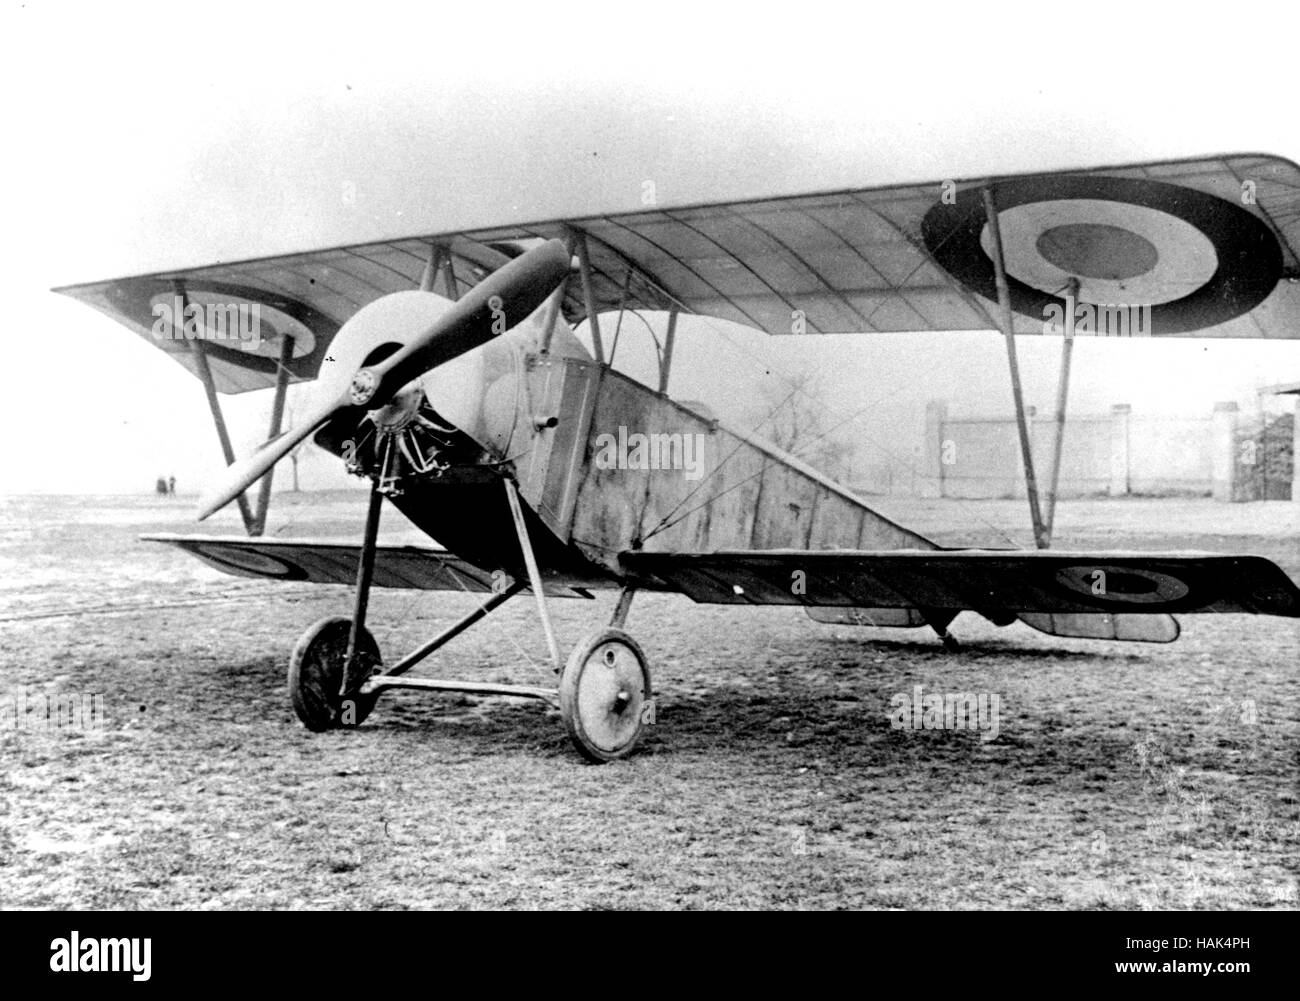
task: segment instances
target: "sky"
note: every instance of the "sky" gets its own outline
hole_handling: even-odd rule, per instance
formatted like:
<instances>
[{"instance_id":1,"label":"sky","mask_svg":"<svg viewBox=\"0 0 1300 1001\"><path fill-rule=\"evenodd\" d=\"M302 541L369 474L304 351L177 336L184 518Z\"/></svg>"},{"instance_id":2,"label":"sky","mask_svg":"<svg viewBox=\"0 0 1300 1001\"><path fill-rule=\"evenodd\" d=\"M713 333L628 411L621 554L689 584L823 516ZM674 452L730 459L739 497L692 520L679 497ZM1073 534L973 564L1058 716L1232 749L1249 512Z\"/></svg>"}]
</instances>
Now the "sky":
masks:
<instances>
[{"instance_id":1,"label":"sky","mask_svg":"<svg viewBox=\"0 0 1300 1001\"><path fill-rule=\"evenodd\" d=\"M899 5L887 15L863 5L750 4L725 14L699 4L520 6L449 10L429 3L281 6L268 2L188 9L177 5L4 3L0 14L5 129L3 283L8 321L0 349L7 378L0 418L11 431L0 491L129 492L151 489L155 475L174 474L182 491L201 489L222 462L200 384L161 352L85 306L48 292L55 285L513 220L637 210L645 180L653 180L660 206L997 173L1248 151L1300 158L1300 123L1280 105L1294 91L1293 52L1300 16L1293 5L1254 4L1218 21L1176 17L1133 3L1089 5L1087 18L1045 14L1041 5ZM790 370L815 371L828 415L862 414L849 427L906 455L916 448L926 399L946 397L955 413L1009 413L1010 401L1002 342L993 333L766 338L717 321L682 328L673 393L737 411ZM1153 343L1080 340L1074 358L1072 411L1094 413L1120 401L1151 413L1206 413L1216 399L1248 400L1258 384L1300 380L1300 344L1197 340ZM1020 339L1027 402L1048 410L1054 395L1059 341ZM239 452L264 435L270 394L224 398ZM306 487L347 482L324 456L304 466ZM294 388L292 405L306 407L310 386ZM628 329L629 362L639 350Z\"/></svg>"}]
</instances>

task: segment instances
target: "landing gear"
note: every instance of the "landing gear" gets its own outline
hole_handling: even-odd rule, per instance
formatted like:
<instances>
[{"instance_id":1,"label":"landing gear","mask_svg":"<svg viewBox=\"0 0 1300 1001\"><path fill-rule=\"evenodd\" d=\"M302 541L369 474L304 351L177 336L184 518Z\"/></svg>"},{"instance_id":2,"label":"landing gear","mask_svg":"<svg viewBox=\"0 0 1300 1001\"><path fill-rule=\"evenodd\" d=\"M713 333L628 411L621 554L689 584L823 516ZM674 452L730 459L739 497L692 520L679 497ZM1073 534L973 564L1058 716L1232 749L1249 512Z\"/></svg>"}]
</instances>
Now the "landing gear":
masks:
<instances>
[{"instance_id":1,"label":"landing gear","mask_svg":"<svg viewBox=\"0 0 1300 1001\"><path fill-rule=\"evenodd\" d=\"M309 730L320 731L359 725L370 713L383 690L400 688L504 695L542 700L560 708L566 731L580 754L591 762L602 763L626 757L637 747L647 725L654 722L654 705L646 658L638 645L623 628L635 589L626 587L620 595L609 626L586 635L562 665L546 601L546 582L541 575L514 480L503 481L528 581L505 578L506 586L436 637L385 669L375 640L364 626L374 571L377 535L383 491L380 477L373 478L370 501L358 564L353 616L322 619L306 631L294 649L289 666L289 691L295 712ZM408 670L526 588L533 591L553 670L559 675L559 688L403 676Z\"/></svg>"},{"instance_id":2,"label":"landing gear","mask_svg":"<svg viewBox=\"0 0 1300 1001\"><path fill-rule=\"evenodd\" d=\"M344 683L352 621L345 617L334 616L318 621L303 633L291 654L288 672L288 686L292 705L299 718L308 729L316 732L359 725L369 715L376 701L376 695L359 693L360 686L382 663L378 647L370 633L361 627L351 673Z\"/></svg>"},{"instance_id":3,"label":"landing gear","mask_svg":"<svg viewBox=\"0 0 1300 1001\"><path fill-rule=\"evenodd\" d=\"M608 628L589 633L573 650L561 674L559 693L561 712L566 730L577 751L590 761L602 763L625 757L635 749L647 724L653 722L654 707L650 677L645 657L638 644L623 630Z\"/></svg>"},{"instance_id":4,"label":"landing gear","mask_svg":"<svg viewBox=\"0 0 1300 1001\"><path fill-rule=\"evenodd\" d=\"M358 569L352 618L334 617L324 619L311 626L300 638L291 655L288 676L288 684L291 702L301 721L311 730L319 732L342 726L355 728L369 715L378 696L362 689L363 684L382 669L382 661L377 644L365 626L365 622L374 567L377 535L382 502L380 483L377 477L372 483Z\"/></svg>"}]
</instances>

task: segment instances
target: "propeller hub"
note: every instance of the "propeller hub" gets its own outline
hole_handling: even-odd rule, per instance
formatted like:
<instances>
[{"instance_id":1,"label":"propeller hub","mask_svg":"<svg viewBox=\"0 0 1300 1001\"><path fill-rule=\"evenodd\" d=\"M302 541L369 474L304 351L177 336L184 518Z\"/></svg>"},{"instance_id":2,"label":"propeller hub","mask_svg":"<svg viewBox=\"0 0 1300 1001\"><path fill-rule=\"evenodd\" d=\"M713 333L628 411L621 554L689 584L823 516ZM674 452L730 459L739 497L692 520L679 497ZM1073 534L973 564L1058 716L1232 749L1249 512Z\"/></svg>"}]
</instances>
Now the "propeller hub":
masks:
<instances>
[{"instance_id":1,"label":"propeller hub","mask_svg":"<svg viewBox=\"0 0 1300 1001\"><path fill-rule=\"evenodd\" d=\"M365 405L373 398L380 384L380 378L372 368L361 368L354 374L349 387L349 395L352 403L357 406Z\"/></svg>"}]
</instances>

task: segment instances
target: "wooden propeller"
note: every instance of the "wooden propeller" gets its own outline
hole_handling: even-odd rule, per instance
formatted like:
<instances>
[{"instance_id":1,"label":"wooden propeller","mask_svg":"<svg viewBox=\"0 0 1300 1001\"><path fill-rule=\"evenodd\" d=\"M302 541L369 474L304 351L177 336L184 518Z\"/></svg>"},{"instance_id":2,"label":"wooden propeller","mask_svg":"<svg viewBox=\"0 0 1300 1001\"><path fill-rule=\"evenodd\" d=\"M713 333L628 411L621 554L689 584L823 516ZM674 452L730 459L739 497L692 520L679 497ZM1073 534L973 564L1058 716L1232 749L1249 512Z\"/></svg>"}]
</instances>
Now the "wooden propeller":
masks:
<instances>
[{"instance_id":1,"label":"wooden propeller","mask_svg":"<svg viewBox=\"0 0 1300 1001\"><path fill-rule=\"evenodd\" d=\"M559 285L570 268L570 254L561 240L551 240L522 254L480 282L439 319L382 362L358 369L346 391L337 399L324 403L295 427L267 441L247 457L229 466L220 483L200 498L198 520L204 520L243 493L306 438L332 419L352 417L359 421L367 412L386 405L404 386L442 364L482 344L532 313Z\"/></svg>"}]
</instances>

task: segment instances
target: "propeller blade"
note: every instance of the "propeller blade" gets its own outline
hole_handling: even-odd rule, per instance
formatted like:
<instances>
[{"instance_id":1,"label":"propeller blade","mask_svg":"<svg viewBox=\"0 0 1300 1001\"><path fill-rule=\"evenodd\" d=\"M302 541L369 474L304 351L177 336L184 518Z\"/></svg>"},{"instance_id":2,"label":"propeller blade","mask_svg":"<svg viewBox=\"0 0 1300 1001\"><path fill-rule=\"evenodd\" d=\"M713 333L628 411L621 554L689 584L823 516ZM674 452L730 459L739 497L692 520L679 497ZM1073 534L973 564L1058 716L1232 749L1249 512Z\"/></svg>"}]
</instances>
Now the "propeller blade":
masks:
<instances>
[{"instance_id":1,"label":"propeller blade","mask_svg":"<svg viewBox=\"0 0 1300 1001\"><path fill-rule=\"evenodd\" d=\"M377 365L359 369L343 396L320 405L304 422L260 446L254 453L228 467L219 484L201 497L198 518L201 522L240 495L311 434L325 424L352 411L357 421L368 411L383 406L408 383L444 363L484 343L528 317L558 286L570 269L570 255L561 240L551 240L519 256L480 282L426 330L419 332L400 349Z\"/></svg>"},{"instance_id":2,"label":"propeller blade","mask_svg":"<svg viewBox=\"0 0 1300 1001\"><path fill-rule=\"evenodd\" d=\"M381 362L359 371L353 381L350 403L372 409L381 406L411 381L438 366L484 343L527 318L558 286L570 269L570 255L562 240L550 240L521 255L488 276L456 302L453 307L428 329L415 336L396 352Z\"/></svg>"},{"instance_id":3,"label":"propeller blade","mask_svg":"<svg viewBox=\"0 0 1300 1001\"><path fill-rule=\"evenodd\" d=\"M303 422L261 445L251 454L229 466L223 474L219 483L200 497L197 520L202 521L225 506L254 484L274 465L319 428L347 409L351 409L344 398L328 402L316 410ZM358 419L366 412L359 409Z\"/></svg>"}]
</instances>

